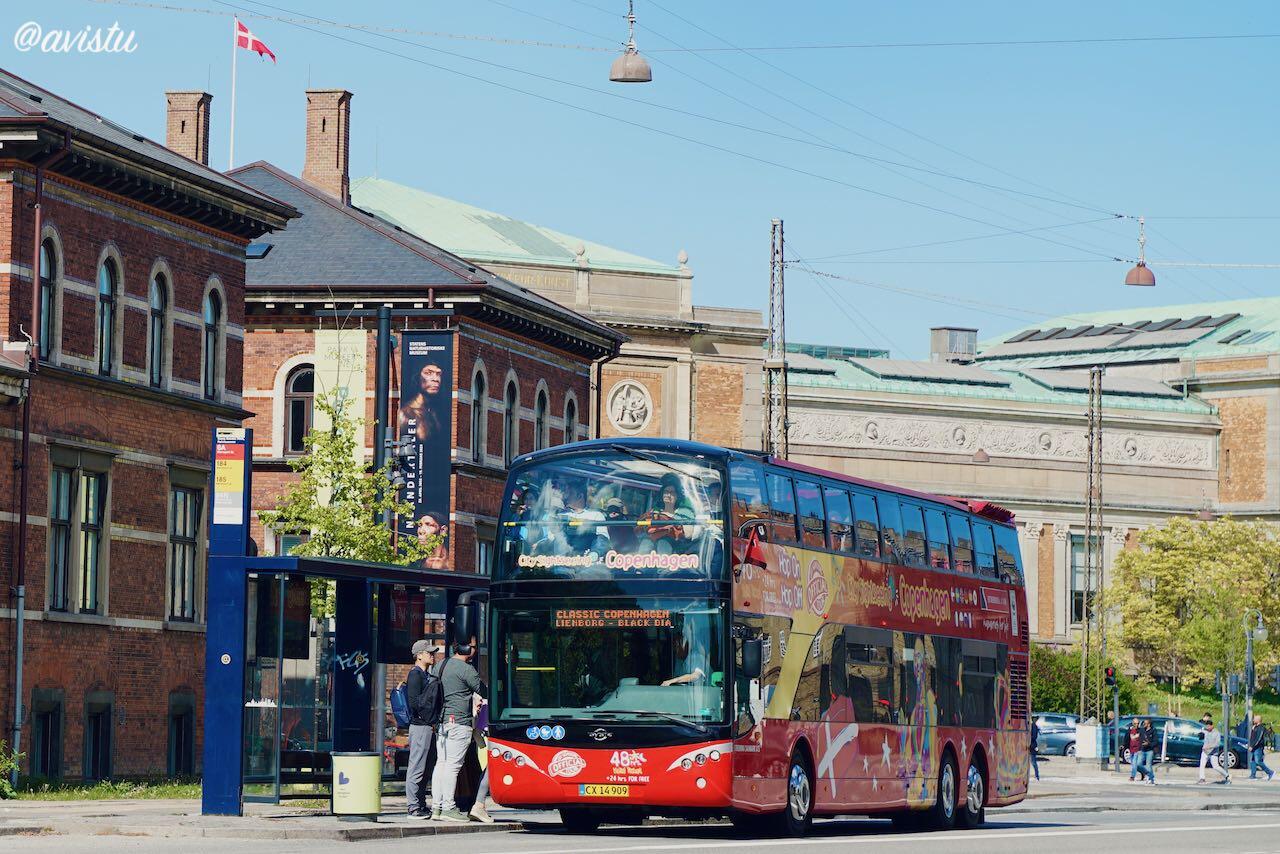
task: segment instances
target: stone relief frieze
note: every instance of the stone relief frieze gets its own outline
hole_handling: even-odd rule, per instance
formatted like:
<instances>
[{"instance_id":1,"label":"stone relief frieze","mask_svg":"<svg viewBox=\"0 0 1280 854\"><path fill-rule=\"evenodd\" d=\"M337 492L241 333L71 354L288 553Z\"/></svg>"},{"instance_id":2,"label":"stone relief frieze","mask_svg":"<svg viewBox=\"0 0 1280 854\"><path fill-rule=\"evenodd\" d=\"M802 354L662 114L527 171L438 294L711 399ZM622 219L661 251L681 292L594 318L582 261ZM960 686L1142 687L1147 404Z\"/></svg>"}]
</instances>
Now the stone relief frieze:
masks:
<instances>
[{"instance_id":1,"label":"stone relief frieze","mask_svg":"<svg viewBox=\"0 0 1280 854\"><path fill-rule=\"evenodd\" d=\"M984 421L878 415L854 415L830 411L797 411L792 409L789 440L794 443L828 445L853 448L875 448L940 453L971 454L981 448L989 455L1044 460L1085 461L1086 437L1083 429L1006 424ZM1175 436L1113 429L1103 433L1103 458L1106 463L1197 469L1212 469L1212 441L1208 438Z\"/></svg>"}]
</instances>

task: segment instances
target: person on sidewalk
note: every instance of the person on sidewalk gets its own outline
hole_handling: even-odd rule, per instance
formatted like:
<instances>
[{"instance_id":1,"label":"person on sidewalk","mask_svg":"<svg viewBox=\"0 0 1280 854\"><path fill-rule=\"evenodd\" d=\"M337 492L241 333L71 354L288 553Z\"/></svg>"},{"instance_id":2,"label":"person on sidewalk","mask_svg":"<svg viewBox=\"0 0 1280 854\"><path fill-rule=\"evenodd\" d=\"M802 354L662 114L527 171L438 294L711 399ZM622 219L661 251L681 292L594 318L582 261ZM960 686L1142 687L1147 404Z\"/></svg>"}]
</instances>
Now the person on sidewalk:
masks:
<instances>
[{"instance_id":1,"label":"person on sidewalk","mask_svg":"<svg viewBox=\"0 0 1280 854\"><path fill-rule=\"evenodd\" d=\"M1269 782L1274 779L1275 773L1266 764L1264 760L1265 748L1267 737L1267 727L1263 724L1261 714L1255 713L1253 717L1253 725L1249 745L1251 764L1249 779L1256 779L1258 771L1265 773Z\"/></svg>"},{"instance_id":2,"label":"person on sidewalk","mask_svg":"<svg viewBox=\"0 0 1280 854\"><path fill-rule=\"evenodd\" d=\"M1146 770L1148 784L1155 785L1154 767L1155 731L1149 718L1142 718L1139 729L1141 750L1140 755L1141 768Z\"/></svg>"},{"instance_id":3,"label":"person on sidewalk","mask_svg":"<svg viewBox=\"0 0 1280 854\"><path fill-rule=\"evenodd\" d=\"M1221 757L1222 734L1215 729L1211 717L1204 725L1204 740L1200 758L1198 783L1205 783L1205 766L1209 765L1222 776L1222 783L1226 784L1230 783L1229 775L1222 765Z\"/></svg>"},{"instance_id":4,"label":"person on sidewalk","mask_svg":"<svg viewBox=\"0 0 1280 854\"><path fill-rule=\"evenodd\" d=\"M440 723L436 736L437 759L432 778L433 819L455 822L466 822L470 819L457 808L455 797L458 775L473 742L473 695L486 693L477 672L470 662L474 655L474 646L462 643L454 645L454 657L445 659L432 670L441 681L443 700Z\"/></svg>"},{"instance_id":5,"label":"person on sidewalk","mask_svg":"<svg viewBox=\"0 0 1280 854\"><path fill-rule=\"evenodd\" d=\"M1145 782L1146 774L1141 765L1142 739L1137 720L1132 720L1125 736L1125 743L1129 751L1130 773L1129 781L1133 783L1137 777Z\"/></svg>"},{"instance_id":6,"label":"person on sidewalk","mask_svg":"<svg viewBox=\"0 0 1280 854\"><path fill-rule=\"evenodd\" d=\"M479 762L484 771L478 785L474 804L468 816L472 820L486 824L494 823L494 819L487 813L486 802L490 795L490 772L487 753L488 704L476 694L473 704L474 724L473 739Z\"/></svg>"},{"instance_id":7,"label":"person on sidewalk","mask_svg":"<svg viewBox=\"0 0 1280 854\"><path fill-rule=\"evenodd\" d=\"M420 818L430 818L430 811L425 800L425 784L426 766L433 733L432 727L426 720L423 700L426 686L431 678L427 671L433 663L435 646L424 639L415 642L411 649L414 659L414 664L406 679L406 698L409 717L409 754L405 787L408 816Z\"/></svg>"},{"instance_id":8,"label":"person on sidewalk","mask_svg":"<svg viewBox=\"0 0 1280 854\"><path fill-rule=\"evenodd\" d=\"M1038 761L1038 743L1040 732L1038 725L1034 717L1031 722L1030 739L1030 762L1035 774L1035 780L1040 781L1040 775Z\"/></svg>"}]
</instances>

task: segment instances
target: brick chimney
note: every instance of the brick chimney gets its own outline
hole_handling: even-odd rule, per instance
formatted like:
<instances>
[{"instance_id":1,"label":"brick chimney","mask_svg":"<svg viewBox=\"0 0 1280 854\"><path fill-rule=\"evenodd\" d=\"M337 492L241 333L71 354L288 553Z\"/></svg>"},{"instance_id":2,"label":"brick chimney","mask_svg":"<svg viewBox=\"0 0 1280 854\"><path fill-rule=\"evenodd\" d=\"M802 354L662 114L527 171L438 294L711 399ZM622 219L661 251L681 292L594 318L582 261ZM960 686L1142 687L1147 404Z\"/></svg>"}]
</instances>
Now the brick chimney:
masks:
<instances>
[{"instance_id":1,"label":"brick chimney","mask_svg":"<svg viewBox=\"0 0 1280 854\"><path fill-rule=\"evenodd\" d=\"M166 95L167 107L167 124L166 145L170 150L206 165L209 161L209 130L211 94L201 91L167 91Z\"/></svg>"},{"instance_id":2,"label":"brick chimney","mask_svg":"<svg viewBox=\"0 0 1280 854\"><path fill-rule=\"evenodd\" d=\"M349 128L351 92L339 89L307 90L306 145L303 179L339 199L345 204L350 203L349 182Z\"/></svg>"}]
</instances>

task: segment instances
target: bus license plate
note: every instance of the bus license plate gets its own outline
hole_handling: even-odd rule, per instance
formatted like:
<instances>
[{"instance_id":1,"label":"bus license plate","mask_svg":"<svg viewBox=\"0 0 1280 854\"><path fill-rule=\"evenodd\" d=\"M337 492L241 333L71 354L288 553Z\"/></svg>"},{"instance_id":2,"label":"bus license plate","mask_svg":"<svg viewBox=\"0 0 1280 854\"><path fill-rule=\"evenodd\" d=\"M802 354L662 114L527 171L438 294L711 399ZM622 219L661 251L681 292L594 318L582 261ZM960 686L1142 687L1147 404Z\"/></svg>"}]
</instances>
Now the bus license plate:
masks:
<instances>
[{"instance_id":1,"label":"bus license plate","mask_svg":"<svg viewBox=\"0 0 1280 854\"><path fill-rule=\"evenodd\" d=\"M596 784L579 784L579 796L584 797L624 798L629 796L629 785Z\"/></svg>"}]
</instances>

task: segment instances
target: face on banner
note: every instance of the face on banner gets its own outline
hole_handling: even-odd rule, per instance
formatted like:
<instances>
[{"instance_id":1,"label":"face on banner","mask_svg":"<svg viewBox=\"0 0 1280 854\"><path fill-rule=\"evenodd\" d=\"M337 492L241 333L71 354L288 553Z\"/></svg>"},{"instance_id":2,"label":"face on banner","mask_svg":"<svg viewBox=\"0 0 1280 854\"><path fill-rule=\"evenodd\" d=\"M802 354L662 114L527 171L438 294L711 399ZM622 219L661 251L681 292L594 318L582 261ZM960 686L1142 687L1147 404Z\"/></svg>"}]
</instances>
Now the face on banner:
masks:
<instances>
[{"instance_id":1,"label":"face on banner","mask_svg":"<svg viewBox=\"0 0 1280 854\"><path fill-rule=\"evenodd\" d=\"M444 331L407 331L402 334L401 353L402 386L397 421L397 436L411 448L404 467L406 481L404 497L414 510L399 521L400 535L416 537L424 543L437 536L444 537L423 562L426 568L446 568L449 564L451 447L452 443L453 333Z\"/></svg>"}]
</instances>

